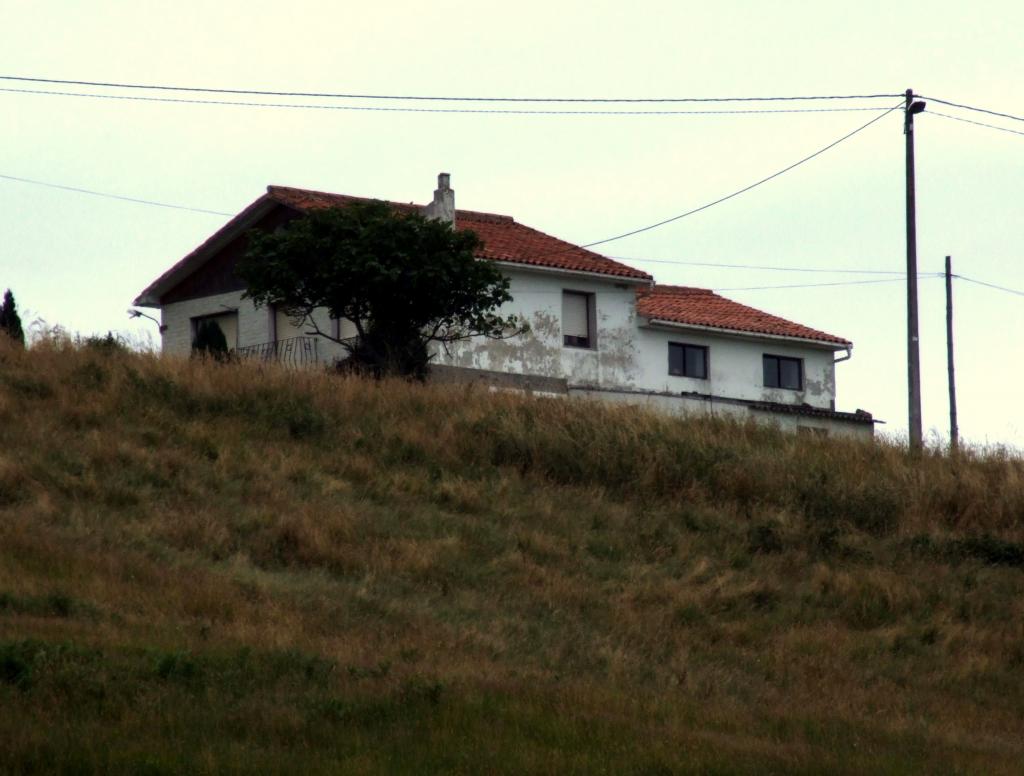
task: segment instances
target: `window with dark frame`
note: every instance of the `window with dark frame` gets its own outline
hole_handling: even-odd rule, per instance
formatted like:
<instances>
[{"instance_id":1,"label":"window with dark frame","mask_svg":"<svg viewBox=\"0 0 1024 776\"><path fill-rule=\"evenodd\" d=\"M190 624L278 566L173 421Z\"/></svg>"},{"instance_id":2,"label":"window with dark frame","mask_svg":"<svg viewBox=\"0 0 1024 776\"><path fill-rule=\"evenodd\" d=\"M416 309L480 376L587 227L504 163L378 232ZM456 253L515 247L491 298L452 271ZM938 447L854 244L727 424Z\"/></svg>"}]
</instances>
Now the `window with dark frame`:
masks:
<instances>
[{"instance_id":1,"label":"window with dark frame","mask_svg":"<svg viewBox=\"0 0 1024 776\"><path fill-rule=\"evenodd\" d=\"M764 354L763 359L763 382L765 387L798 390L803 390L803 359L770 355Z\"/></svg>"},{"instance_id":2,"label":"window with dark frame","mask_svg":"<svg viewBox=\"0 0 1024 776\"><path fill-rule=\"evenodd\" d=\"M224 337L228 350L234 350L238 345L238 311L227 311L229 312L216 313L193 317L190 320L191 337L193 342L193 349L195 341L199 334L200 328L205 325L215 326Z\"/></svg>"},{"instance_id":3,"label":"window with dark frame","mask_svg":"<svg viewBox=\"0 0 1024 776\"><path fill-rule=\"evenodd\" d=\"M679 343L668 343L669 361L669 375L680 376L702 379L707 379L708 371L708 347Z\"/></svg>"},{"instance_id":4,"label":"window with dark frame","mask_svg":"<svg viewBox=\"0 0 1024 776\"><path fill-rule=\"evenodd\" d=\"M593 295L588 293L572 291L563 291L562 300L562 319L563 341L564 346L584 348L593 348L594 340L592 329L593 309Z\"/></svg>"}]
</instances>

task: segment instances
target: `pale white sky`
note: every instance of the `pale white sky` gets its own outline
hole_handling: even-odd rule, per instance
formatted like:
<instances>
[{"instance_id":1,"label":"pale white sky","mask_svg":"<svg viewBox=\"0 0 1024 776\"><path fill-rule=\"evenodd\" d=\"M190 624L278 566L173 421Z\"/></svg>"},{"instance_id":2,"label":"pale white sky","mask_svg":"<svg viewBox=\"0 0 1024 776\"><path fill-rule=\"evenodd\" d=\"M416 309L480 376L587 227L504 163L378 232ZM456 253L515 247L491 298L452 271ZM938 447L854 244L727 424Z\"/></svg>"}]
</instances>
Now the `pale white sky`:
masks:
<instances>
[{"instance_id":1,"label":"pale white sky","mask_svg":"<svg viewBox=\"0 0 1024 776\"><path fill-rule=\"evenodd\" d=\"M594 2L259 2L0 1L0 75L283 90L397 94L630 97L898 93L911 86L919 94L1024 115L1023 3L1015 2ZM0 92L0 174L236 213L272 183L405 201L427 202L439 171L451 171L458 207L499 212L575 243L591 242L689 210L783 168L866 122L875 114L860 112L749 115L535 116L332 111L153 103ZM732 264L901 270L905 262L902 118L897 111L823 156L747 194L663 228L598 248L607 255ZM125 310L140 290L227 219L109 200L0 180L0 287L12 287L22 308L77 332L148 331L127 321ZM941 271L944 255L954 255L954 272L1024 290L1022 195L1024 191L1024 137L925 114L917 118L919 260L921 271ZM896 434L906 431L905 300L902 282L854 286L726 292L727 296L855 341L854 357L837 368L839 409L868 408ZM1024 330L1024 298L961 282L956 284L959 411L962 434L972 441L1024 445L1020 335ZM921 280L922 363L925 428L945 433L947 422L943 283ZM857 280L853 275L803 274L636 262L662 282L721 288ZM928 109L1024 131L1024 123L930 104ZM33 86L1 81L3 89Z\"/></svg>"}]
</instances>

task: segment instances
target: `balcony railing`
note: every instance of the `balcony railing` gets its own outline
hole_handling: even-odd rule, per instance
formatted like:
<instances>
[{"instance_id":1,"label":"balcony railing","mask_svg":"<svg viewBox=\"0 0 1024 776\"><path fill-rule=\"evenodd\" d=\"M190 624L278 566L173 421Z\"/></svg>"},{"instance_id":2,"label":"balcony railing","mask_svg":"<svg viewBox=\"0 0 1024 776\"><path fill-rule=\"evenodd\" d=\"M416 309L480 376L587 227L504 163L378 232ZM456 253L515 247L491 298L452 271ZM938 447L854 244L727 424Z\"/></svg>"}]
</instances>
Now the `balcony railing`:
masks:
<instances>
[{"instance_id":1,"label":"balcony railing","mask_svg":"<svg viewBox=\"0 0 1024 776\"><path fill-rule=\"evenodd\" d=\"M286 339L237 348L236 353L241 359L251 359L277 363L290 367L304 367L319 364L319 357L316 337L293 337Z\"/></svg>"}]
</instances>

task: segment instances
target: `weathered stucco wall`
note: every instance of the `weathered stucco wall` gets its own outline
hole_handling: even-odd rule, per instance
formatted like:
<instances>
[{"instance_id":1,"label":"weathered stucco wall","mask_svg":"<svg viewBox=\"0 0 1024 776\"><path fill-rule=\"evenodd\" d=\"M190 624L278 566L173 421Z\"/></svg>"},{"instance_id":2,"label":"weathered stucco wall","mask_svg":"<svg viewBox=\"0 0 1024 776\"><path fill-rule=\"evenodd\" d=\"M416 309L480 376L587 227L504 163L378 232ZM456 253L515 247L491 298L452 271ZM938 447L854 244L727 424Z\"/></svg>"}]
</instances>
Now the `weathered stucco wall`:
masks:
<instances>
[{"instance_id":1,"label":"weathered stucco wall","mask_svg":"<svg viewBox=\"0 0 1024 776\"><path fill-rule=\"evenodd\" d=\"M582 399L595 400L639 406L674 415L697 415L725 417L774 425L785 431L823 433L827 435L869 440L873 438L874 428L872 423L857 422L830 417L819 417L755 410L743 403L704 397L650 393L569 388L569 396Z\"/></svg>"},{"instance_id":2,"label":"weathered stucco wall","mask_svg":"<svg viewBox=\"0 0 1024 776\"><path fill-rule=\"evenodd\" d=\"M256 308L250 300L243 300L241 292L234 291L167 304L161 307L162 324L166 327L162 334L162 353L179 356L188 356L191 352L192 333L191 318L225 313L232 311L238 311L238 345L242 346L263 341L269 325L269 316L266 308Z\"/></svg>"},{"instance_id":3,"label":"weathered stucco wall","mask_svg":"<svg viewBox=\"0 0 1024 776\"><path fill-rule=\"evenodd\" d=\"M577 277L552 273L511 270L508 274L513 301L503 307L502 314L514 313L524 317L530 325L530 334L506 340L488 340L481 338L451 345L448 354L439 349L436 358L438 363L452 366L521 374L534 374L567 379L570 384L587 384L614 387L634 387L639 376L636 330L635 286L581 276ZM563 347L562 341L562 290L594 294L597 327L596 340L592 348Z\"/></svg>"},{"instance_id":4,"label":"weathered stucco wall","mask_svg":"<svg viewBox=\"0 0 1024 776\"><path fill-rule=\"evenodd\" d=\"M781 340L758 340L684 329L667 330L641 327L636 314L635 287L607 281L584 279L550 273L510 271L512 301L501 312L524 315L532 328L528 335L500 341L477 340L452 346L448 355L438 352L437 363L458 367L563 378L572 386L628 389L657 392L693 392L751 400L810 405L821 409L832 409L835 396L834 351ZM594 349L569 348L562 345L561 308L562 290L579 291L595 294L597 335ZM763 387L763 354L800 358L804 364L804 387L801 391ZM668 372L668 344L674 342L708 347L708 379L671 376Z\"/></svg>"},{"instance_id":5,"label":"weathered stucco wall","mask_svg":"<svg viewBox=\"0 0 1024 776\"><path fill-rule=\"evenodd\" d=\"M835 396L835 371L833 351L781 340L760 340L713 334L699 330L642 328L638 331L641 376L637 383L642 389L660 392L694 392L734 398L790 404L806 404L823 409L832 409ZM708 347L708 379L700 379L668 375L668 346L671 342ZM765 354L803 359L804 372L803 391L763 387L763 358Z\"/></svg>"},{"instance_id":6,"label":"weathered stucco wall","mask_svg":"<svg viewBox=\"0 0 1024 776\"><path fill-rule=\"evenodd\" d=\"M284 315L275 316L268 307L256 307L251 300L242 298L242 292L230 292L166 304L161 308L162 324L167 327L162 334L162 350L166 355L187 356L191 354L192 330L191 320L197 317L237 311L238 317L237 347L242 348L295 337L306 337L311 328L307 326L297 326ZM318 338L317 349L320 361L328 363L343 356L343 349L338 345L324 338ZM326 310L318 309L315 313L317 324L322 330L329 333L333 332L332 324ZM354 328L350 322L342 321L341 337L354 335Z\"/></svg>"},{"instance_id":7,"label":"weathered stucco wall","mask_svg":"<svg viewBox=\"0 0 1024 776\"><path fill-rule=\"evenodd\" d=\"M513 299L501 312L521 314L530 324L530 333L506 340L475 339L438 350L435 363L448 366L565 380L570 387L672 394L693 393L718 397L834 409L835 392L834 351L788 341L729 336L695 329L649 328L636 315L635 286L598 278L514 269L508 272ZM309 326L296 327L286 319L243 299L239 291L166 304L161 311L167 328L163 336L164 353L188 356L191 346L191 318L237 309L239 318L238 346L244 347L308 334ZM562 291L589 292L595 300L596 337L592 348L565 347L562 338ZM708 347L708 379L700 379L668 375L668 347L671 342ZM763 354L803 359L804 385L801 391L763 387ZM316 347L321 361L328 363L345 355L341 347L321 337ZM315 318L323 331L334 331L325 310L318 310ZM355 334L351 322L342 321L341 336Z\"/></svg>"}]
</instances>

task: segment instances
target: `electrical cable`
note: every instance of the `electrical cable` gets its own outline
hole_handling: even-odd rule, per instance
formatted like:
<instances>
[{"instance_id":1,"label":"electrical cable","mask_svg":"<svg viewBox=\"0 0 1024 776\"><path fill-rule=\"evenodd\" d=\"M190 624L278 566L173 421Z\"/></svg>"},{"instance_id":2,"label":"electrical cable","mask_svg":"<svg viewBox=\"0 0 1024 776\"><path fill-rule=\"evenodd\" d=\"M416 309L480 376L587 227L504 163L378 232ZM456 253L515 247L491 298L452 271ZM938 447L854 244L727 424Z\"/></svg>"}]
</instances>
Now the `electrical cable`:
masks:
<instances>
[{"instance_id":1,"label":"electrical cable","mask_svg":"<svg viewBox=\"0 0 1024 776\"><path fill-rule=\"evenodd\" d=\"M610 110L512 109L426 108L384 106L275 103L125 95L8 88L0 86L0 92L24 94L145 102L274 108L314 110L458 114L551 115L603 115L607 116L668 115L703 115L820 113L831 112L882 111L886 108L874 107L821 108L710 110Z\"/></svg>"},{"instance_id":2,"label":"electrical cable","mask_svg":"<svg viewBox=\"0 0 1024 776\"><path fill-rule=\"evenodd\" d=\"M864 270L774 266L719 263L675 260L609 256L608 258L625 262L650 263L687 266L695 266L713 268L738 269L792 272L824 273L835 274L867 274L890 275L904 275L903 271L868 269Z\"/></svg>"},{"instance_id":3,"label":"electrical cable","mask_svg":"<svg viewBox=\"0 0 1024 776\"><path fill-rule=\"evenodd\" d=\"M839 144L859 133L899 108L903 105L899 104L890 108L880 115L828 145L792 164L758 181L732 193L706 204L667 219L611 237L588 243L577 247L586 248L615 241L660 227L697 213L733 198L784 174L824 153Z\"/></svg>"},{"instance_id":4,"label":"electrical cable","mask_svg":"<svg viewBox=\"0 0 1024 776\"><path fill-rule=\"evenodd\" d=\"M784 289L815 288L838 286L848 286L899 282L903 278L884 278L877 279L808 284L795 284L743 287L720 288L712 289L717 292ZM944 277L944 273L919 273L919 279L933 279L939 277Z\"/></svg>"},{"instance_id":5,"label":"electrical cable","mask_svg":"<svg viewBox=\"0 0 1024 776\"><path fill-rule=\"evenodd\" d=\"M957 278L972 283L1020 296L1024 296L1024 291L1014 289L998 285L957 274L952 274L952 278Z\"/></svg>"},{"instance_id":6,"label":"electrical cable","mask_svg":"<svg viewBox=\"0 0 1024 776\"><path fill-rule=\"evenodd\" d=\"M999 112L987 109L948 101L933 97L927 97L919 95L915 95L916 97L952 107L984 113L995 116L1009 119L1024 122L1024 117Z\"/></svg>"},{"instance_id":7,"label":"electrical cable","mask_svg":"<svg viewBox=\"0 0 1024 776\"><path fill-rule=\"evenodd\" d=\"M472 102L535 102L558 103L654 103L799 101L869 99L901 97L896 94L836 95L745 97L618 98L596 97L513 97L465 96L401 95L257 90L253 89L220 88L91 81L0 75L0 80L109 88L222 94L286 97L307 97L341 99L443 101Z\"/></svg>"},{"instance_id":8,"label":"electrical cable","mask_svg":"<svg viewBox=\"0 0 1024 776\"><path fill-rule=\"evenodd\" d=\"M188 206L172 204L144 199L119 195L76 187L14 176L0 174L0 179L35 185L118 200L167 208L221 216L233 216L237 214Z\"/></svg>"},{"instance_id":9,"label":"electrical cable","mask_svg":"<svg viewBox=\"0 0 1024 776\"><path fill-rule=\"evenodd\" d=\"M573 246L544 255L548 256L573 250L579 247L586 248L620 239L653 229L701 211L739 195L775 178L814 158L863 130L898 108L898 104L860 127L814 153L787 167L761 180L719 199L687 212L651 225L616 236L579 246ZM118 200L220 216L232 216L236 214L226 212L167 203L113 194L87 189L14 176L0 174L0 179L70 191Z\"/></svg>"},{"instance_id":10,"label":"electrical cable","mask_svg":"<svg viewBox=\"0 0 1024 776\"><path fill-rule=\"evenodd\" d=\"M931 110L928 115L940 117L974 125L993 129L1009 133L1020 135L1024 135L1024 131L1015 130L990 124L950 115Z\"/></svg>"}]
</instances>

